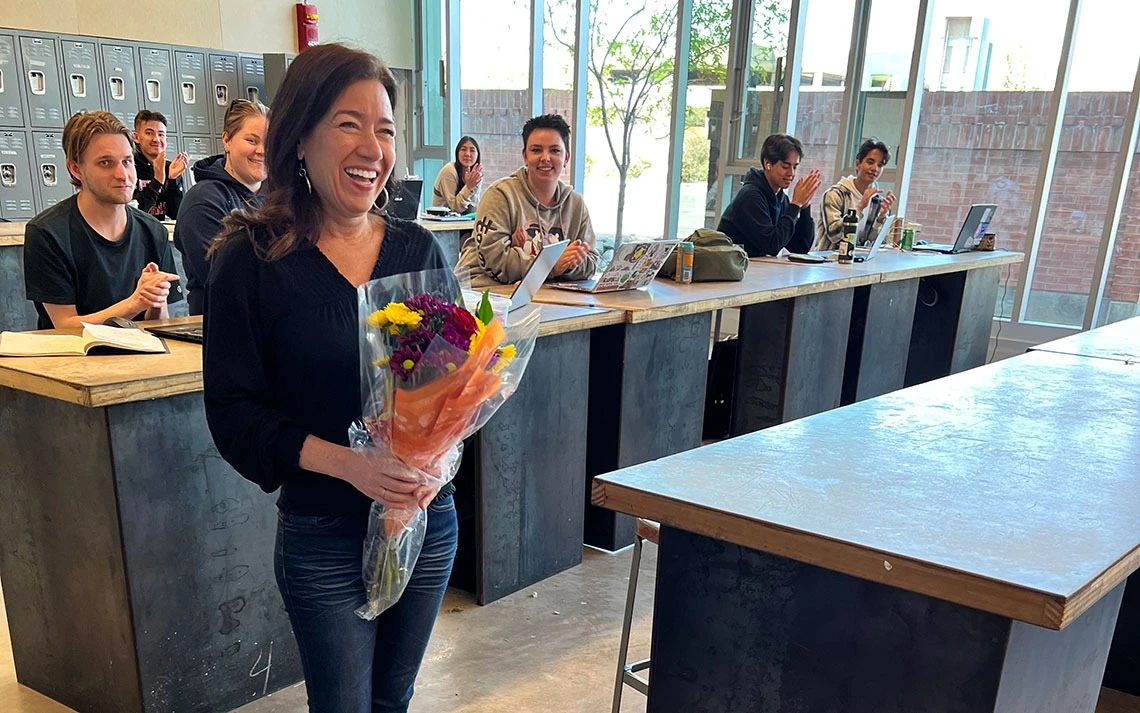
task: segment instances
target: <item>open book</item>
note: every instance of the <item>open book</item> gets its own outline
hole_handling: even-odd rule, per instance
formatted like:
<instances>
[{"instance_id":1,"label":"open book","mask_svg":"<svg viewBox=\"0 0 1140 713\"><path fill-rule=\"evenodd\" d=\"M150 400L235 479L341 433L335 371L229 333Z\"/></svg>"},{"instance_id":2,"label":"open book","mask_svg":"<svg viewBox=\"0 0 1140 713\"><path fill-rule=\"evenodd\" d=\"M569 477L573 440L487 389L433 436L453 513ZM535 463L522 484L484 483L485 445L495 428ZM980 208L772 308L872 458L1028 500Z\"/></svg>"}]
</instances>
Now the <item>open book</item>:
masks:
<instances>
[{"instance_id":1,"label":"open book","mask_svg":"<svg viewBox=\"0 0 1140 713\"><path fill-rule=\"evenodd\" d=\"M83 356L96 349L146 353L165 353L169 351L162 339L138 329L129 329L84 323L82 335L65 335L4 332L0 335L0 356Z\"/></svg>"}]
</instances>

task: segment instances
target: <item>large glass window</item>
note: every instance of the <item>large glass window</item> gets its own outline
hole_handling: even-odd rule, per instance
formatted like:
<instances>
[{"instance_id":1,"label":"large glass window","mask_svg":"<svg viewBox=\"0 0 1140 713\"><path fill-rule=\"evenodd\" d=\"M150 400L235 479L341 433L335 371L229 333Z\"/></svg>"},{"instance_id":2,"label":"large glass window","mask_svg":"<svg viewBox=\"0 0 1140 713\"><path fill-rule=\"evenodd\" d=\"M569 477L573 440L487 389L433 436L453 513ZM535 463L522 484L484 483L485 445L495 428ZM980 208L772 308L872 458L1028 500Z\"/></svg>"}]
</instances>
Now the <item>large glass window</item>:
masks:
<instances>
[{"instance_id":1,"label":"large glass window","mask_svg":"<svg viewBox=\"0 0 1140 713\"><path fill-rule=\"evenodd\" d=\"M479 142L484 173L484 186L513 172L522 165L521 127L531 116L529 81L531 43L531 5L529 0L463 0L461 22L461 77L462 99L461 134L473 136Z\"/></svg>"},{"instance_id":2,"label":"large glass window","mask_svg":"<svg viewBox=\"0 0 1140 713\"><path fill-rule=\"evenodd\" d=\"M545 5L543 60L543 112L563 115L571 125L573 141L579 140L579 132L586 128L574 126L573 108L574 104L574 73L576 10L576 0L546 0ZM569 183L572 175L573 161L564 170L563 180Z\"/></svg>"},{"instance_id":3,"label":"large glass window","mask_svg":"<svg viewBox=\"0 0 1140 713\"><path fill-rule=\"evenodd\" d=\"M803 56L794 134L804 145L805 153L800 174L819 168L824 178L823 190L841 177L834 175L836 157L842 138L842 128L844 89L849 84L848 64L855 5L854 0L834 0L830 2L809 2L803 33Z\"/></svg>"},{"instance_id":4,"label":"large glass window","mask_svg":"<svg viewBox=\"0 0 1140 713\"><path fill-rule=\"evenodd\" d=\"M859 90L855 134L856 139L845 164L853 169L857 147L865 139L874 137L886 143L893 150L888 170L897 166L897 148L900 143L905 106L918 13L918 3L908 0L877 0L872 3L861 84ZM880 188L892 190L897 188L887 176L879 180Z\"/></svg>"},{"instance_id":5,"label":"large glass window","mask_svg":"<svg viewBox=\"0 0 1140 713\"><path fill-rule=\"evenodd\" d=\"M989 229L996 234L999 249L1023 251L1042 154L1043 145L1069 0L1038 0L1033 11L1034 22L1027 22L1022 8L1000 3L979 4L973 0L936 0L933 9L924 92L919 116L906 217L923 225L921 238L933 243L952 243L972 203L994 203L999 206ZM1016 265L1003 269L996 315L1009 317L1022 267ZM886 141L897 146L897 132ZM965 20L969 19L968 38Z\"/></svg>"},{"instance_id":6,"label":"large glass window","mask_svg":"<svg viewBox=\"0 0 1140 713\"><path fill-rule=\"evenodd\" d=\"M716 167L724 121L725 92L732 13L731 0L693 0L686 101L678 224L678 237L685 237L699 227L715 227Z\"/></svg>"},{"instance_id":7,"label":"large glass window","mask_svg":"<svg viewBox=\"0 0 1140 713\"><path fill-rule=\"evenodd\" d=\"M779 119L783 97L782 90L788 39L790 0L754 0L746 65L742 74L743 117L737 154L741 158L759 163L759 153L765 137L780 130Z\"/></svg>"},{"instance_id":8,"label":"large glass window","mask_svg":"<svg viewBox=\"0 0 1140 713\"><path fill-rule=\"evenodd\" d=\"M588 51L588 75L585 196L590 207L591 218L603 252L626 238L662 238L671 130L670 113L676 38L677 5L669 0L651 0L647 2L590 0L590 45Z\"/></svg>"},{"instance_id":9,"label":"large glass window","mask_svg":"<svg viewBox=\"0 0 1140 713\"><path fill-rule=\"evenodd\" d=\"M1026 299L1025 321L1078 328L1082 328L1103 231L1122 141L1124 117L1128 114L1140 47L1133 37L1133 22L1140 18L1140 11L1133 5L1117 7L1101 3L1083 3L1074 44L1062 132L1032 279Z\"/></svg>"},{"instance_id":10,"label":"large glass window","mask_svg":"<svg viewBox=\"0 0 1140 713\"><path fill-rule=\"evenodd\" d=\"M1096 327L1140 315L1140 252L1136 249L1140 241L1140 151L1134 156L1112 252L1109 256L1109 269L1105 288L1100 297L1101 302Z\"/></svg>"}]
</instances>

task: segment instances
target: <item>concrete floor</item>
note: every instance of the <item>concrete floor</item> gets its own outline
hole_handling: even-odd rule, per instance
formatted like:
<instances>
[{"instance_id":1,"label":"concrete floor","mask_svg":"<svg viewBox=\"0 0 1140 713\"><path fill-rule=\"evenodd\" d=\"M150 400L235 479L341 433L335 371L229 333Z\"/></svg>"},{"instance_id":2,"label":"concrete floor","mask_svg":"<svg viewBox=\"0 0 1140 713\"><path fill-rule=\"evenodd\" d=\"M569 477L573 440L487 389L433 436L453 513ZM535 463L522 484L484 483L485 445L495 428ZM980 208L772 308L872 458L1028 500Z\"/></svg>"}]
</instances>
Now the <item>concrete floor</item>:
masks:
<instances>
[{"instance_id":1,"label":"concrete floor","mask_svg":"<svg viewBox=\"0 0 1140 713\"><path fill-rule=\"evenodd\" d=\"M486 713L546 711L556 709L562 713L603 713L610 710L615 663L631 550L612 555L586 549L582 565L486 607L478 607L471 596L459 591L448 592L417 685L411 713ZM69 709L15 683L6 619L0 605L0 710L4 713L69 713ZM654 579L655 548L648 545L643 565L631 651L633 657L647 655L651 620L650 613ZM238 709L237 713L305 713L304 685L297 685ZM1104 690L1096 713L1140 713L1140 699ZM623 700L622 713L644 712L645 698L628 689Z\"/></svg>"}]
</instances>

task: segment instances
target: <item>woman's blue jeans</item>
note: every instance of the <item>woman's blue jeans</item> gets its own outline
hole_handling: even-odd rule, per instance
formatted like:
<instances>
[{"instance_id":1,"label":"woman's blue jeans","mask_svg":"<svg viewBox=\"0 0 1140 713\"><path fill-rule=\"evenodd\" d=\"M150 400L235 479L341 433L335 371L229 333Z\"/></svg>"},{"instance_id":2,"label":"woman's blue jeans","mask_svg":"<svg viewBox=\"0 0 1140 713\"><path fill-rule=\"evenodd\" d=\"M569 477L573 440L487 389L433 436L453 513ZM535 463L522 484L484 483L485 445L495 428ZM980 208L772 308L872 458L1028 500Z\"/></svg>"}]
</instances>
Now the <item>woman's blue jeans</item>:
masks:
<instances>
[{"instance_id":1,"label":"woman's blue jeans","mask_svg":"<svg viewBox=\"0 0 1140 713\"><path fill-rule=\"evenodd\" d=\"M275 554L276 577L299 648L311 713L391 713L407 711L417 674L448 582L457 545L457 520L452 496L433 501L428 510L428 525L423 547L406 590L398 602L373 621L362 620L353 612L365 602L362 568L363 544L367 528L367 518L300 516L280 513Z\"/></svg>"}]
</instances>

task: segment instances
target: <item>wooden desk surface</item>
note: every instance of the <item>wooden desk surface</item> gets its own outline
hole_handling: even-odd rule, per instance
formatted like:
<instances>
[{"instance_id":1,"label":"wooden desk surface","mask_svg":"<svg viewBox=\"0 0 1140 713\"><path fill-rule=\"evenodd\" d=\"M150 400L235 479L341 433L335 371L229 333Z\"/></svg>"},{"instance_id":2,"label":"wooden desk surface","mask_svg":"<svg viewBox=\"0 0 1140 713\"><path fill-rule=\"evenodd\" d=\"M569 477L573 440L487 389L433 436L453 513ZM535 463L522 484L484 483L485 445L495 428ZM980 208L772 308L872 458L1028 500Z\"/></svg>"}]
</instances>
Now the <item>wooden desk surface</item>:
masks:
<instances>
[{"instance_id":1,"label":"wooden desk surface","mask_svg":"<svg viewBox=\"0 0 1140 713\"><path fill-rule=\"evenodd\" d=\"M1062 629L1140 565L1140 365L1034 351L1015 358L596 478L592 489L595 504L759 550L1054 629ZM837 449L837 435L845 434L846 451Z\"/></svg>"},{"instance_id":2,"label":"wooden desk surface","mask_svg":"<svg viewBox=\"0 0 1140 713\"><path fill-rule=\"evenodd\" d=\"M202 351L199 345L165 338L170 354L97 355L81 357L0 357L0 387L8 387L93 408L202 391ZM548 336L624 322L624 313L598 309L550 305L543 305L539 336ZM166 320L171 324L200 322L200 316ZM63 333L79 334L81 329L57 330Z\"/></svg>"},{"instance_id":3,"label":"wooden desk surface","mask_svg":"<svg viewBox=\"0 0 1140 713\"><path fill-rule=\"evenodd\" d=\"M751 264L742 282L711 282L682 285L671 280L657 279L645 290L630 290L593 294L570 291L544 286L535 297L535 302L599 307L627 312L627 321L634 323L651 321L782 299L871 284L879 281L878 274L848 274L834 265L804 265L802 270L790 270L780 266Z\"/></svg>"},{"instance_id":4,"label":"wooden desk surface","mask_svg":"<svg viewBox=\"0 0 1140 713\"><path fill-rule=\"evenodd\" d=\"M1073 335L1032 347L1031 350L1068 354L1134 363L1140 362L1140 317L1135 317L1089 331Z\"/></svg>"},{"instance_id":5,"label":"wooden desk surface","mask_svg":"<svg viewBox=\"0 0 1140 713\"><path fill-rule=\"evenodd\" d=\"M0 247L19 245L23 245L23 238L26 223L0 222Z\"/></svg>"},{"instance_id":6,"label":"wooden desk surface","mask_svg":"<svg viewBox=\"0 0 1140 713\"><path fill-rule=\"evenodd\" d=\"M671 280L657 279L647 289L593 294L575 292L544 286L535 298L536 302L598 307L626 311L630 323L643 322L874 284L1021 262L1024 254L1007 252L980 252L957 255L943 255L928 253L906 253L890 250L881 252L870 262L841 265L836 263L816 264L800 264L774 258L752 259L743 281L697 283L682 285Z\"/></svg>"},{"instance_id":7,"label":"wooden desk surface","mask_svg":"<svg viewBox=\"0 0 1140 713\"><path fill-rule=\"evenodd\" d=\"M539 330L539 337L551 336L586 329L623 323L625 319L625 313L618 311L587 307L581 307L565 305L545 304L541 305L542 315Z\"/></svg>"},{"instance_id":8,"label":"wooden desk surface","mask_svg":"<svg viewBox=\"0 0 1140 713\"><path fill-rule=\"evenodd\" d=\"M96 355L79 357L14 357L0 358L0 385L93 408L202 391L202 367L201 346L165 338L169 354ZM196 317L169 319L166 323L176 324L201 321ZM82 329L74 328L52 332L80 335Z\"/></svg>"},{"instance_id":9,"label":"wooden desk surface","mask_svg":"<svg viewBox=\"0 0 1140 713\"><path fill-rule=\"evenodd\" d=\"M1001 251L982 251L948 255L920 251L904 252L890 248L884 248L870 261L839 266L837 263L828 263L837 269L846 271L852 274L878 274L882 282L899 281L947 273L1020 263L1024 260L1024 253ZM752 265L777 266L792 270L799 270L815 266L791 262L781 258L757 258L751 260Z\"/></svg>"}]
</instances>

